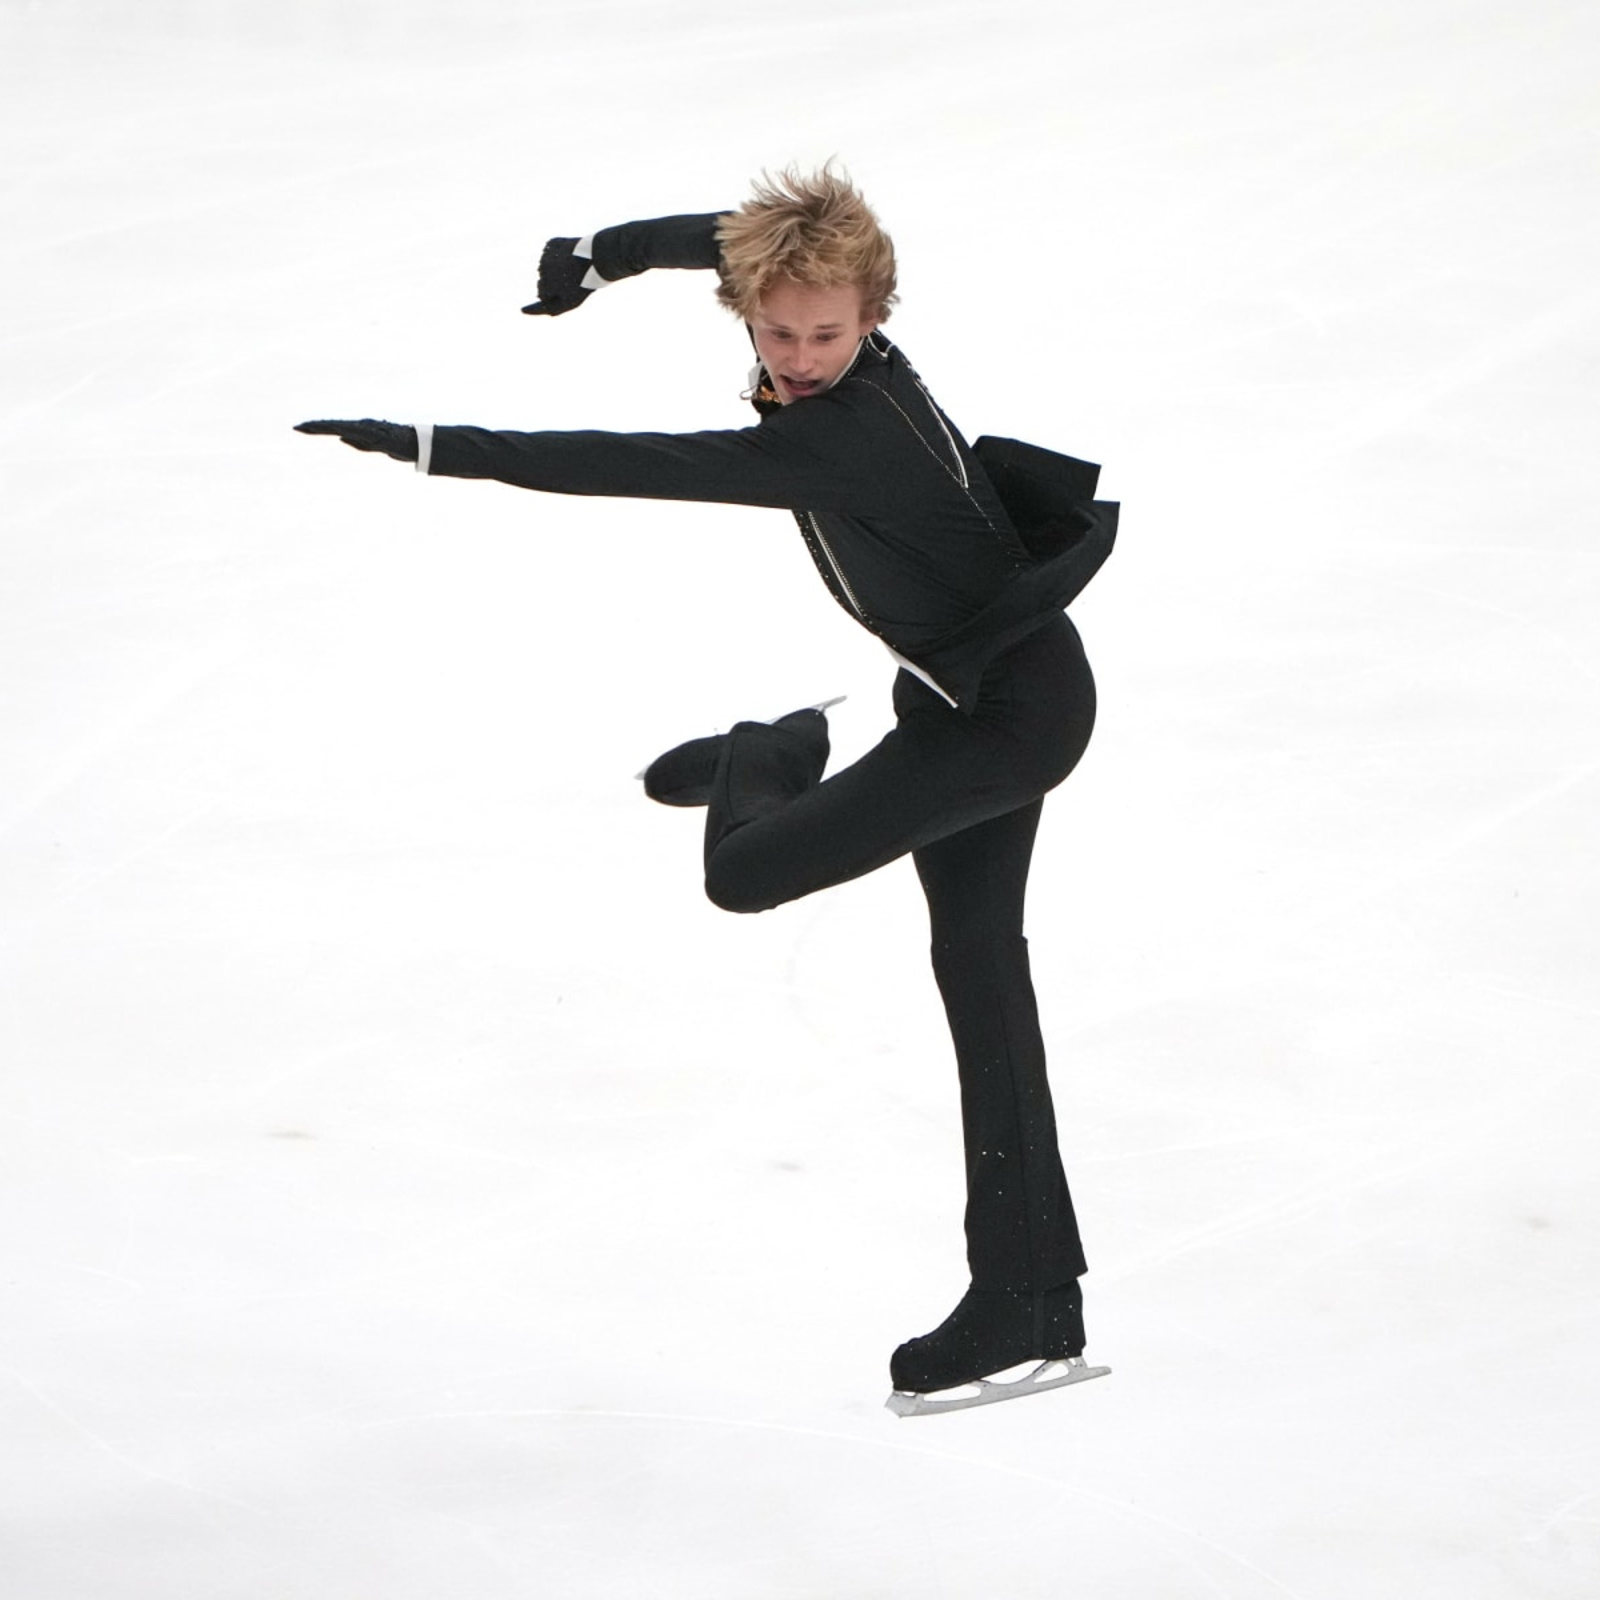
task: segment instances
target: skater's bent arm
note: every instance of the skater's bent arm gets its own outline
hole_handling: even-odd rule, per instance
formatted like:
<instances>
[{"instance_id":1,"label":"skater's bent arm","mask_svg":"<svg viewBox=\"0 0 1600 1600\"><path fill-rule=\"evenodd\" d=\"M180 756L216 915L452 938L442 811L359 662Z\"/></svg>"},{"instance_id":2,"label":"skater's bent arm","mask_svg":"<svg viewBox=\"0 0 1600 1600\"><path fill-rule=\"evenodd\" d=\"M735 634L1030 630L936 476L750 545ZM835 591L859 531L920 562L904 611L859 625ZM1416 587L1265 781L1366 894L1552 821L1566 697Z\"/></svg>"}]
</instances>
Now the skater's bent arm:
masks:
<instances>
[{"instance_id":1,"label":"skater's bent arm","mask_svg":"<svg viewBox=\"0 0 1600 1600\"><path fill-rule=\"evenodd\" d=\"M606 281L615 281L654 269L709 269L717 267L721 259L716 229L724 212L678 215L626 223L600 229L592 237L592 263Z\"/></svg>"},{"instance_id":2,"label":"skater's bent arm","mask_svg":"<svg viewBox=\"0 0 1600 1600\"><path fill-rule=\"evenodd\" d=\"M540 258L537 299L522 308L526 315L561 316L583 305L597 289L655 268L707 269L718 266L721 260L717 232L722 213L677 215L611 226L582 238L560 237L549 239Z\"/></svg>"}]
</instances>

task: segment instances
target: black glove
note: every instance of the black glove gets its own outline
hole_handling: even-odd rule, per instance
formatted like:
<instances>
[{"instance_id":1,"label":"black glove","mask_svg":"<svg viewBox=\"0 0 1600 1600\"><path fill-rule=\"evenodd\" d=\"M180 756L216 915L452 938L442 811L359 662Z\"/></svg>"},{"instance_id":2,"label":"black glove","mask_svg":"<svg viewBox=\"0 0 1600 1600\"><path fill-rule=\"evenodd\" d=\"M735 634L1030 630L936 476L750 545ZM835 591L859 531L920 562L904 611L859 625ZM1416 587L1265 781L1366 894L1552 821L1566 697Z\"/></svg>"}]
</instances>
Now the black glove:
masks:
<instances>
[{"instance_id":1,"label":"black glove","mask_svg":"<svg viewBox=\"0 0 1600 1600\"><path fill-rule=\"evenodd\" d=\"M418 436L413 426L371 419L354 420L320 420L303 422L295 426L295 431L317 435L334 435L353 448L364 451L385 453L397 461L416 462L419 454Z\"/></svg>"},{"instance_id":2,"label":"black glove","mask_svg":"<svg viewBox=\"0 0 1600 1600\"><path fill-rule=\"evenodd\" d=\"M584 287L584 280L593 266L591 258L575 253L575 248L581 241L574 238L553 238L545 245L541 255L538 274L538 300L521 308L525 315L560 315L580 307L595 290L591 287Z\"/></svg>"}]
</instances>

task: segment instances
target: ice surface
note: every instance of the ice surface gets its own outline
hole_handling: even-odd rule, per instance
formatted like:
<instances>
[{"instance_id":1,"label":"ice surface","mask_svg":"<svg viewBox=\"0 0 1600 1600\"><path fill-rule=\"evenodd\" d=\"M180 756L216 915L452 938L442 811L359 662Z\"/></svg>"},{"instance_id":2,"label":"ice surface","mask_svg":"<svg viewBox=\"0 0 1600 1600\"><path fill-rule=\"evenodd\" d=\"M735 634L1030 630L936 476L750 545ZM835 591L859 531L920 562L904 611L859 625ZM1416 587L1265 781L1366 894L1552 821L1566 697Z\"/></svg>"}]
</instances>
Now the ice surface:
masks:
<instances>
[{"instance_id":1,"label":"ice surface","mask_svg":"<svg viewBox=\"0 0 1600 1600\"><path fill-rule=\"evenodd\" d=\"M1600 1592L1597 1117L1597 355L1595 8L1546 0L1199 6L456 3L0 3L0 425L0 1185L0 1560L15 1600L480 1600L1280 1599L1573 1600ZM909 867L759 918L726 918L699 896L695 818L644 805L629 775L679 737L847 690L833 723L845 759L885 726L889 665L830 602L781 514L546 498L415 474L289 431L304 416L372 415L521 426L738 426L747 349L696 278L658 274L558 322L519 317L545 236L735 200L757 168L839 153L893 228L905 266L893 331L966 431L1017 434L1098 460L1125 513L1118 555L1075 609L1102 684L1096 747L1046 811L1029 917L1068 1162L1090 1249L1090 1350L1112 1381L904 1429L881 1408L889 1350L943 1318L963 1286L956 1098Z\"/></svg>"}]
</instances>

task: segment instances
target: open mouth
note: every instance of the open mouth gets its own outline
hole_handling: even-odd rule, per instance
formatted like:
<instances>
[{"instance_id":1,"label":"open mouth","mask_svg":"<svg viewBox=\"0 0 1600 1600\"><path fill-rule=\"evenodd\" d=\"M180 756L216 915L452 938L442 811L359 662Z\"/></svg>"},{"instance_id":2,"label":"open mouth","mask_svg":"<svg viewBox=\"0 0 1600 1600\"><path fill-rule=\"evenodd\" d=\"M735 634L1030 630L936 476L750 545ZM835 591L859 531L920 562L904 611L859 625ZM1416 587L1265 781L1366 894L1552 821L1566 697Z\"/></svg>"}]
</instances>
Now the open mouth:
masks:
<instances>
[{"instance_id":1,"label":"open mouth","mask_svg":"<svg viewBox=\"0 0 1600 1600\"><path fill-rule=\"evenodd\" d=\"M807 380L801 380L785 376L782 380L785 387L796 397L803 397L814 393L821 388L820 380L815 379Z\"/></svg>"}]
</instances>

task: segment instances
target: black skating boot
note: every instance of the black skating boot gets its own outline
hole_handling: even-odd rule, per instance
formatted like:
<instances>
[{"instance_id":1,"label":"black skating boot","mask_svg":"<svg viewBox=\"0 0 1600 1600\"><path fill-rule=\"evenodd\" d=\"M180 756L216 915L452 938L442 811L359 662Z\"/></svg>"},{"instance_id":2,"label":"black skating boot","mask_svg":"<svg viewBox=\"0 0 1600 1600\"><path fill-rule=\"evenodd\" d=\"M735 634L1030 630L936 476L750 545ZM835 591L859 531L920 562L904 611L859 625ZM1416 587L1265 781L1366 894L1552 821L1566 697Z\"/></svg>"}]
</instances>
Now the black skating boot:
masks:
<instances>
[{"instance_id":1,"label":"black skating boot","mask_svg":"<svg viewBox=\"0 0 1600 1600\"><path fill-rule=\"evenodd\" d=\"M675 806L703 806L707 804L717 762L728 737L724 733L692 739L668 751L647 766L641 775L647 797L660 803Z\"/></svg>"},{"instance_id":2,"label":"black skating boot","mask_svg":"<svg viewBox=\"0 0 1600 1600\"><path fill-rule=\"evenodd\" d=\"M891 1360L891 1377L895 1391L924 1394L968 1384L1030 1360L1051 1361L1081 1356L1085 1343L1081 1289L1075 1280L1038 1294L970 1288L951 1315L934 1331L899 1346Z\"/></svg>"},{"instance_id":3,"label":"black skating boot","mask_svg":"<svg viewBox=\"0 0 1600 1600\"><path fill-rule=\"evenodd\" d=\"M640 774L648 797L662 804L686 807L707 806L717 765L730 735L718 734L689 740L658 757ZM765 725L799 735L808 747L820 745L821 761L825 763L828 749L826 707L838 703L836 699L822 706L804 707Z\"/></svg>"}]
</instances>

